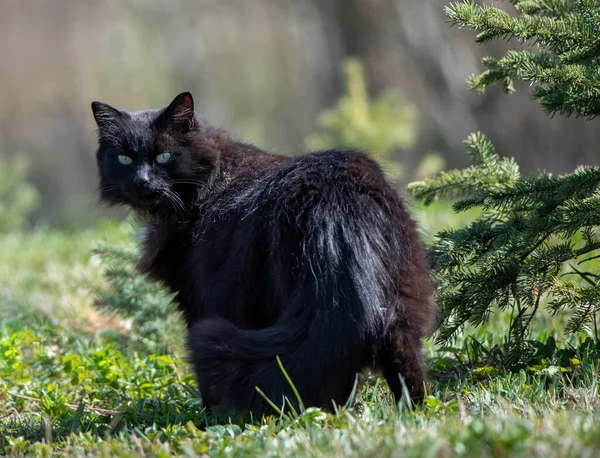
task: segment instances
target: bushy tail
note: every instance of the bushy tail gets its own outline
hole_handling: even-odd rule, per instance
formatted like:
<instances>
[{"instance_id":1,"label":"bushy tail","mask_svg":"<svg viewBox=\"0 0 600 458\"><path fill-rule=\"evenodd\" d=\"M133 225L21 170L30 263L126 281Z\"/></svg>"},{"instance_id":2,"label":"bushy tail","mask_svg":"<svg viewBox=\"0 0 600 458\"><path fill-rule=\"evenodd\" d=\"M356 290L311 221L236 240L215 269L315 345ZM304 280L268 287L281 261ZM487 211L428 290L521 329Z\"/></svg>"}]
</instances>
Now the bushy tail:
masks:
<instances>
[{"instance_id":1,"label":"bushy tail","mask_svg":"<svg viewBox=\"0 0 600 458\"><path fill-rule=\"evenodd\" d=\"M342 304L339 297L328 300L329 310L304 301L299 296L295 302L273 327L259 330L242 330L223 318L213 318L200 321L189 330L189 343L201 394L206 404L231 412L269 413L270 408L255 387L260 388L272 402L281 407L286 397L298 409L298 401L275 359L278 355L305 405L331 408L333 403L344 404L351 391L355 375L361 369L369 337L361 317L348 313L347 303Z\"/></svg>"},{"instance_id":2,"label":"bushy tail","mask_svg":"<svg viewBox=\"0 0 600 458\"><path fill-rule=\"evenodd\" d=\"M390 263L399 259L380 231L366 233L372 228L353 218L323 219L334 223L312 228L311 242L303 245L300 240L284 240L280 247L303 246L301 253L287 253L281 248L268 265L277 266L278 272L292 272L293 281L280 282L279 297L285 308L272 327L258 330L244 330L219 317L201 320L190 328L189 343L201 393L206 403L231 412L251 411L255 413L268 412L267 404L257 390L258 386L274 404L281 406L285 397L297 406L296 399L276 360L277 355L298 391L305 406L332 407L333 403L344 404L351 391L357 372L374 358L383 336L386 320L394 307L390 302L394 283L390 277Z\"/></svg>"}]
</instances>

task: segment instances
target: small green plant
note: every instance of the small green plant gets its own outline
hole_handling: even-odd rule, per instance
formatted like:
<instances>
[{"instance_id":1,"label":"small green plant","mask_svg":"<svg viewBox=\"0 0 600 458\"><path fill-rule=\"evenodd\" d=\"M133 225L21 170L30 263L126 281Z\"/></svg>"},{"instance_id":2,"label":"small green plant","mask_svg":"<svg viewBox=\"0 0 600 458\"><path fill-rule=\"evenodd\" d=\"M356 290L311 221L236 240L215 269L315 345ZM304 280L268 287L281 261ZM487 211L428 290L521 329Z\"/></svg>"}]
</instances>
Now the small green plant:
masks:
<instances>
[{"instance_id":1,"label":"small green plant","mask_svg":"<svg viewBox=\"0 0 600 458\"><path fill-rule=\"evenodd\" d=\"M382 94L374 101L370 101L367 91L363 68L357 59L349 58L344 65L345 81L345 93L340 99L336 107L325 111L319 117L318 122L323 132L311 135L307 140L307 147L312 150L321 150L339 148L361 149L369 153L382 164L392 179L400 179L404 174L404 169L394 156L399 150L412 147L416 139L416 125L414 108L400 101L399 93L388 91Z\"/></svg>"},{"instance_id":2,"label":"small green plant","mask_svg":"<svg viewBox=\"0 0 600 458\"><path fill-rule=\"evenodd\" d=\"M0 158L0 233L21 230L26 226L27 220L27 215L37 206L39 198L37 190L25 180L28 169L28 163L21 157L16 157L10 161Z\"/></svg>"}]
</instances>

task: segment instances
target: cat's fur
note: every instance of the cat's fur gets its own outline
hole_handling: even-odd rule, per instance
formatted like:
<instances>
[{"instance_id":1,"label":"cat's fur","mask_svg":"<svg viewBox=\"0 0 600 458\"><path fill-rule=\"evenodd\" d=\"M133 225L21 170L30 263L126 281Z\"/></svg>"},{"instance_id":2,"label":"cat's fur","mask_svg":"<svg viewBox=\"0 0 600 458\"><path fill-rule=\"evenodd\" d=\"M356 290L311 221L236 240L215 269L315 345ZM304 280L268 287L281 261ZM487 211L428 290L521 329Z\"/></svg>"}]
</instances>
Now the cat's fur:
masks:
<instances>
[{"instance_id":1,"label":"cat's fur","mask_svg":"<svg viewBox=\"0 0 600 458\"><path fill-rule=\"evenodd\" d=\"M402 378L415 402L423 399L425 378L421 358L421 338L433 332L436 310L419 237L400 197L386 181L379 165L365 155L355 151L324 151L291 158L265 153L256 147L233 140L223 131L210 127L195 115L192 96L183 92L166 108L133 113L120 111L96 101L91 105L99 128L98 162L101 199L110 204L124 204L149 215L149 224L139 268L177 292L176 299L188 325L190 350L201 394L207 404L232 412L269 412L256 386L279 406L285 396L294 404L296 399L275 360L278 355L306 406L330 407L346 402L358 372L367 367L381 371L397 400L402 394ZM172 158L165 164L156 163L156 156L168 150ZM133 158L132 165L119 164L118 154Z\"/></svg>"}]
</instances>

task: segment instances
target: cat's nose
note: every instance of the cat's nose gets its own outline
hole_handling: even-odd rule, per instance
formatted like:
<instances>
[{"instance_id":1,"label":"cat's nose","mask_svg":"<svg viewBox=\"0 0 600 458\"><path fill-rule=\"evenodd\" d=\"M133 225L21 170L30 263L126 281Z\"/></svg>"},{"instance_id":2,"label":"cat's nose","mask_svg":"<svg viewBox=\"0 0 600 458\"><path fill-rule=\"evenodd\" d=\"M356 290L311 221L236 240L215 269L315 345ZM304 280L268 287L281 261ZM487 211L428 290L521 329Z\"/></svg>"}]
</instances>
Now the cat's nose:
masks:
<instances>
[{"instance_id":1,"label":"cat's nose","mask_svg":"<svg viewBox=\"0 0 600 458\"><path fill-rule=\"evenodd\" d=\"M147 172L138 172L134 177L133 181L136 186L144 187L145 186L149 183L150 180Z\"/></svg>"}]
</instances>

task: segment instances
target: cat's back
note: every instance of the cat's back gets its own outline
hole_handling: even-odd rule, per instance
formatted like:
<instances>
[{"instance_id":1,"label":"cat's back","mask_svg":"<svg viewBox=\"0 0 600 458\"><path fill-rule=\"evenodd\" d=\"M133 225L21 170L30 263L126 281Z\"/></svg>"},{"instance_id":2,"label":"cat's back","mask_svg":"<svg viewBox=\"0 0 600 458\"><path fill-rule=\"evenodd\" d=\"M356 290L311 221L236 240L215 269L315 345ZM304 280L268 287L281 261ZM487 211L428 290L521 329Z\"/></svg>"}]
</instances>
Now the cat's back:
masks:
<instances>
[{"instance_id":1,"label":"cat's back","mask_svg":"<svg viewBox=\"0 0 600 458\"><path fill-rule=\"evenodd\" d=\"M328 187L339 184L376 187L385 186L385 177L378 163L362 152L351 150L330 150L314 152L297 156L290 161L279 164L273 171L273 179L293 185L315 185Z\"/></svg>"},{"instance_id":2,"label":"cat's back","mask_svg":"<svg viewBox=\"0 0 600 458\"><path fill-rule=\"evenodd\" d=\"M220 196L206 204L209 208L197 221L189 264L194 270L189 289L197 300L195 311L198 317L217 313L243 328L256 329L274 323L296 289L294 285L298 279L319 274L319 283L336 276L346 269L340 278L345 281L365 270L380 274L379 282L387 282L384 289L390 289L412 241L405 228L409 220L399 196L386 180L381 166L361 152L332 150L307 154L272 162L266 167L254 170L252 177L242 171L237 179L231 179ZM373 306L369 326L375 328L380 315L378 306Z\"/></svg>"},{"instance_id":3,"label":"cat's back","mask_svg":"<svg viewBox=\"0 0 600 458\"><path fill-rule=\"evenodd\" d=\"M276 205L306 205L334 197L367 195L374 198L381 197L387 198L395 194L378 163L363 153L351 150L330 150L310 153L297 156L272 164L240 193L238 204L254 207L261 204Z\"/></svg>"},{"instance_id":4,"label":"cat's back","mask_svg":"<svg viewBox=\"0 0 600 458\"><path fill-rule=\"evenodd\" d=\"M363 153L351 150L331 150L315 152L294 157L290 160L279 163L265 172L261 178L255 182L252 189L246 194L243 205L254 210L261 208L273 218L290 217L296 218L308 212L318 217L318 211L327 208L329 212L348 216L360 212L363 206L375 206L390 211L396 208L402 211L402 200L386 179L381 167L378 163Z\"/></svg>"},{"instance_id":5,"label":"cat's back","mask_svg":"<svg viewBox=\"0 0 600 458\"><path fill-rule=\"evenodd\" d=\"M273 214L268 210L286 209L299 212L302 208L327 201L340 203L344 200L367 196L378 201L394 200L397 196L387 181L378 163L363 153L351 150L330 150L314 152L290 157L271 155L257 155L238 162L228 179L209 194L203 207L206 213L210 214L213 221L235 218L256 218L265 212Z\"/></svg>"}]
</instances>

